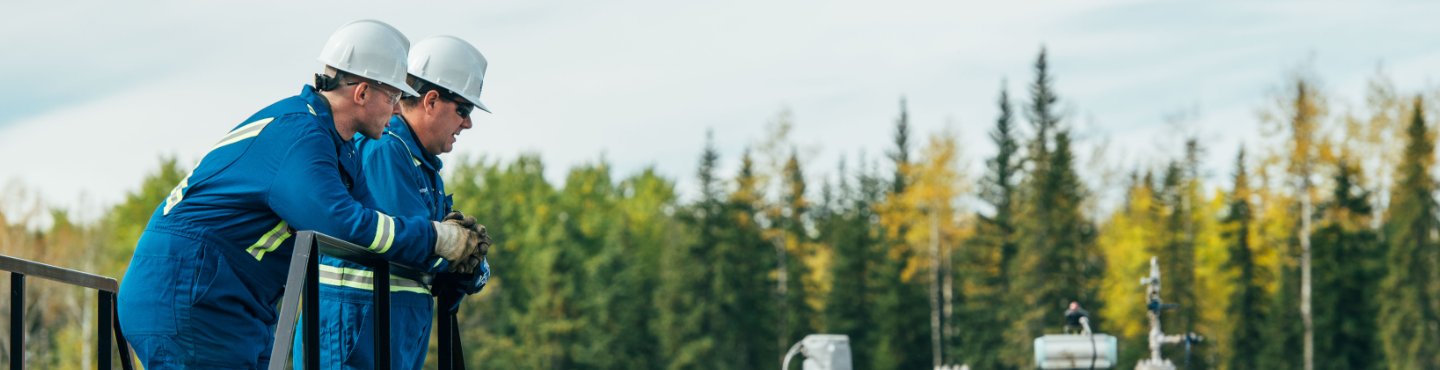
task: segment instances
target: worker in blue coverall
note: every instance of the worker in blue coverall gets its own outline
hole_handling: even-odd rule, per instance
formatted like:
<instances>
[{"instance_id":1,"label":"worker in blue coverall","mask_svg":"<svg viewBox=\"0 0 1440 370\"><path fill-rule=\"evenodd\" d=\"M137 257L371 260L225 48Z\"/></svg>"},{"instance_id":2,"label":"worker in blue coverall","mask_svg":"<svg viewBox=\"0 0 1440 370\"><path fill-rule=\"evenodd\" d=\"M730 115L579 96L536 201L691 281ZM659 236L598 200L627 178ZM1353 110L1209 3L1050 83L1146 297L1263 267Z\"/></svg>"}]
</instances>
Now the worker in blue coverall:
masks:
<instances>
[{"instance_id":1,"label":"worker in blue coverall","mask_svg":"<svg viewBox=\"0 0 1440 370\"><path fill-rule=\"evenodd\" d=\"M382 22L367 20L345 24L332 35L319 59L327 69L316 77L316 84L257 112L223 137L157 208L138 243L120 289L118 298L119 322L145 369L252 369L268 367L271 355L277 303L282 293L296 230L313 230L368 248L390 261L417 268L432 266L437 258L449 261L451 271L471 271L481 236L458 220L435 222L425 217L393 216L380 212L365 182L352 138L357 132L372 138L380 137L401 96L417 94L403 82L409 41L397 30Z\"/></svg>"},{"instance_id":2,"label":"worker in blue coverall","mask_svg":"<svg viewBox=\"0 0 1440 370\"><path fill-rule=\"evenodd\" d=\"M391 118L388 129L378 140L356 135L365 179L381 211L394 216L418 216L440 222L448 216L464 220L465 216L452 211L452 198L447 195L439 171L444 164L437 155L450 152L459 133L473 126L470 116L474 108L489 109L478 103L487 61L469 42L450 36L436 36L419 41L410 50L407 84L418 92L418 96L402 98L402 113ZM373 369L376 357L374 345L372 271L360 265L322 256L320 270L320 363L322 369ZM418 282L391 276L391 369L422 369L427 353L433 315L431 291ZM432 292L452 311L458 308L459 298L479 291L489 279L489 265L483 260L474 274L437 274L435 289L453 290ZM301 369L303 348L296 344L294 351L295 369ZM431 272L444 272L447 262L441 261ZM488 242L486 238L477 256L484 256ZM297 329L294 342L301 343L302 331Z\"/></svg>"}]
</instances>

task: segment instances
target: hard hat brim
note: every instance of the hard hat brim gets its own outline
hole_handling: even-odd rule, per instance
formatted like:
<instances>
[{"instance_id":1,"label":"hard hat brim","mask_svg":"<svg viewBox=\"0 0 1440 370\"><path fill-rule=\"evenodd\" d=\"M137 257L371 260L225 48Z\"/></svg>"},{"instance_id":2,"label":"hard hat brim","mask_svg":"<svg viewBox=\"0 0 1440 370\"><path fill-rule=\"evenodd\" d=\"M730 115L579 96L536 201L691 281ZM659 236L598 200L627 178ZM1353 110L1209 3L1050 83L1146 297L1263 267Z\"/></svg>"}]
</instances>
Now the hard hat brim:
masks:
<instances>
[{"instance_id":1,"label":"hard hat brim","mask_svg":"<svg viewBox=\"0 0 1440 370\"><path fill-rule=\"evenodd\" d=\"M402 83L397 86L382 82L380 83L394 87L400 90L408 97L418 97L419 95L417 91L410 87L406 84Z\"/></svg>"},{"instance_id":2,"label":"hard hat brim","mask_svg":"<svg viewBox=\"0 0 1440 370\"><path fill-rule=\"evenodd\" d=\"M391 83L386 81L382 81L373 77L366 76L362 74L343 68L336 67L322 59L316 59L327 66L354 76L378 82L378 83L395 88L401 91L404 96L409 97L418 97L419 93L402 81L398 84Z\"/></svg>"}]
</instances>

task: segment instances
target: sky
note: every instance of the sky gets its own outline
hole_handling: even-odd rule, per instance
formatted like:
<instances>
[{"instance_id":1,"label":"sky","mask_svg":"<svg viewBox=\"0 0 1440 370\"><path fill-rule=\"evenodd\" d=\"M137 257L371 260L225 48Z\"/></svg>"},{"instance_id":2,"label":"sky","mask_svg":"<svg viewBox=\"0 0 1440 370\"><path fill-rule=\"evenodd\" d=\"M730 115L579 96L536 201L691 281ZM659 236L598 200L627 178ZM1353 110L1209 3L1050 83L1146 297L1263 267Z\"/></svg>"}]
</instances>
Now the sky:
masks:
<instances>
[{"instance_id":1,"label":"sky","mask_svg":"<svg viewBox=\"0 0 1440 370\"><path fill-rule=\"evenodd\" d=\"M188 168L223 134L268 104L299 93L321 66L315 59L331 31L355 19L378 19L397 27L413 41L446 33L472 42L490 61L482 100L494 113L477 112L474 128L462 134L447 162L473 156L504 161L533 152L545 159L547 178L559 185L570 167L605 160L618 179L651 168L677 181L682 193L693 194L695 169L708 131L713 133L725 173L734 173L740 153L764 139L766 124L784 109L792 113L795 126L792 136L814 181L833 174L842 156L854 167L860 152L877 161L889 147L901 100L905 99L916 138L947 130L959 136L966 168L977 176L994 148L985 137L997 114L995 101L1002 87L1023 99L1038 51L1046 48L1067 123L1079 134L1082 162L1097 145L1106 147L1104 162L1121 169L1152 167L1180 154L1175 138L1182 133L1199 136L1206 148L1205 172L1216 180L1227 176L1239 145L1259 141L1257 110L1296 65L1308 65L1338 103L1360 104L1366 82L1382 68L1403 93L1436 89L1440 3L1423 1L764 1L684 2L649 0L606 1L488 0L424 3L247 1L187 2L8 2L0 9L0 151L0 188L25 190L45 204L91 214L121 200L159 166L159 157L175 156Z\"/></svg>"}]
</instances>

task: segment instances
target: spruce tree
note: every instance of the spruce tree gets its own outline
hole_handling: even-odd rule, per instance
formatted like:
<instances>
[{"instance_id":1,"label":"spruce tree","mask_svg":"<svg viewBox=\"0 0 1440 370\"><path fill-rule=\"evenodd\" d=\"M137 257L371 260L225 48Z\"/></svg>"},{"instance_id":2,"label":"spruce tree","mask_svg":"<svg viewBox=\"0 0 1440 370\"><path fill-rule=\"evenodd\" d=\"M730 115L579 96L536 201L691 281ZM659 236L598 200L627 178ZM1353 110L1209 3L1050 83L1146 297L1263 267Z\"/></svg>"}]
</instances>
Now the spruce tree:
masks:
<instances>
[{"instance_id":1,"label":"spruce tree","mask_svg":"<svg viewBox=\"0 0 1440 370\"><path fill-rule=\"evenodd\" d=\"M1163 291L1167 302L1177 304L1177 308L1162 315L1165 327L1177 332L1191 332L1198 318L1198 309L1195 298L1196 294L1195 273L1195 252L1187 231L1190 221L1190 216L1186 211L1190 194L1188 185L1190 181L1180 163L1172 161L1165 169L1161 182L1161 191L1156 193L1156 205L1160 206L1164 219L1159 259L1165 277Z\"/></svg>"},{"instance_id":2,"label":"spruce tree","mask_svg":"<svg viewBox=\"0 0 1440 370\"><path fill-rule=\"evenodd\" d=\"M958 336L949 357L976 368L995 369L1009 367L999 356L1006 344L1004 334L1009 328L1007 317L1014 308L1005 300L1009 295L1010 265L1015 255L1014 225L1016 188L1015 178L1020 171L1018 145L1013 123L1012 106L1003 83L998 102L999 114L989 136L998 149L996 155L986 160L987 170L981 181L981 198L994 210L990 216L978 214L975 234L957 254L957 276L960 281L962 302L957 308Z\"/></svg>"},{"instance_id":3,"label":"spruce tree","mask_svg":"<svg viewBox=\"0 0 1440 370\"><path fill-rule=\"evenodd\" d=\"M723 227L720 239L715 282L722 318L718 324L734 335L721 337L722 346L734 346L734 357L721 357L721 361L736 369L750 369L771 368L783 353L764 339L777 337L775 326L778 313L773 292L775 284L771 275L775 270L774 246L762 235L762 230L755 217L761 210L764 197L749 149L741 155L741 165L734 181L734 190L729 193L723 209Z\"/></svg>"},{"instance_id":4,"label":"spruce tree","mask_svg":"<svg viewBox=\"0 0 1440 370\"><path fill-rule=\"evenodd\" d=\"M906 100L902 97L900 104L900 114L896 121L896 126L893 139L895 147L889 155L890 158L896 166L892 183L892 193L899 194L904 192L908 183L907 175L908 167L911 163L909 155L911 150L909 141L910 131L908 116L908 111Z\"/></svg>"},{"instance_id":5,"label":"spruce tree","mask_svg":"<svg viewBox=\"0 0 1440 370\"><path fill-rule=\"evenodd\" d=\"M1440 347L1437 318L1433 299L1435 266L1433 256L1437 253L1433 235L1437 230L1435 191L1435 181L1429 169L1433 161L1435 145L1423 116L1424 112L1421 98L1417 96L1414 102L1411 121L1406 130L1406 145L1401 163L1395 172L1399 178L1392 193L1388 217L1385 223L1386 240L1389 244L1386 260L1386 274L1377 297L1380 303L1379 319L1380 333L1386 364L1392 369L1440 368Z\"/></svg>"},{"instance_id":6,"label":"spruce tree","mask_svg":"<svg viewBox=\"0 0 1440 370\"><path fill-rule=\"evenodd\" d=\"M692 232L692 240L672 245L661 252L660 281L655 296L658 312L654 333L659 337L660 352L666 367L670 369L712 368L718 358L719 347L726 345L717 334L724 328L719 325L719 306L724 304L724 298L707 300L702 297L718 297L716 286L713 282L714 270L722 264L715 263L713 254L718 248L718 235L721 215L719 194L714 172L719 158L713 144L713 136L707 133L706 144L702 152L697 173L701 198L695 203L682 209L677 218Z\"/></svg>"},{"instance_id":7,"label":"spruce tree","mask_svg":"<svg viewBox=\"0 0 1440 370\"><path fill-rule=\"evenodd\" d=\"M1060 115L1054 110L1057 108L1059 99L1053 88L1054 81L1048 70L1047 52L1043 45L1033 67L1036 76L1029 88L1031 94L1029 103L1027 104L1026 117L1035 131L1035 137L1031 142L1030 159L1035 166L1043 165L1043 159L1048 153L1051 138L1060 122Z\"/></svg>"},{"instance_id":8,"label":"spruce tree","mask_svg":"<svg viewBox=\"0 0 1440 370\"><path fill-rule=\"evenodd\" d=\"M929 352L915 349L930 348L931 342L925 325L929 320L928 293L922 280L907 277L905 273L914 253L905 243L904 236L908 231L907 223L914 220L904 219L893 223L894 228L888 228L881 238L874 246L877 259L871 268L874 299L872 314L875 330L871 333L879 339L872 342L870 361L865 367L880 370L924 368L933 367ZM900 200L909 189L910 171L908 115L902 102L901 118L896 121L895 147L888 154L896 171L892 181L882 181L878 174L872 174L862 181L862 187L888 185L884 187L873 187L865 190L879 203L885 203L884 215L878 217L908 218L913 212Z\"/></svg>"},{"instance_id":9,"label":"spruce tree","mask_svg":"<svg viewBox=\"0 0 1440 370\"><path fill-rule=\"evenodd\" d=\"M1093 227L1083 216L1080 209L1084 194L1083 186L1074 170L1069 135L1065 130L1056 130L1054 150L1046 156L1045 165L1036 167L1044 172L1032 175L1024 218L1019 224L1019 252L1016 262L1020 266L1013 290L1022 304L1020 314L1015 321L1010 343L1012 349L1029 350L1032 339L1048 332L1057 332L1063 323L1063 312L1069 301L1085 302L1090 309L1097 309L1104 303L1094 299L1092 289L1100 274L1101 266L1090 245L1094 235ZM1029 363L1031 357L1011 352L1012 364L1022 367L1034 366Z\"/></svg>"},{"instance_id":10,"label":"spruce tree","mask_svg":"<svg viewBox=\"0 0 1440 370\"><path fill-rule=\"evenodd\" d=\"M809 269L801 258L810 252L808 247L810 240L805 224L811 206L805 195L807 186L805 178L796 153L793 149L783 168L782 173L780 205L781 209L775 228L783 232L786 239L786 252L788 256L785 266L788 277L785 300L788 343L797 342L806 335L818 332L821 321L816 311L808 304L807 299L812 292L805 286L804 281L809 274Z\"/></svg>"},{"instance_id":11,"label":"spruce tree","mask_svg":"<svg viewBox=\"0 0 1440 370\"><path fill-rule=\"evenodd\" d=\"M1343 158L1338 163L1331 200L1321 205L1322 225L1312 237L1315 294L1313 303L1323 314L1315 316L1315 330L1316 366L1320 370L1365 369L1378 368L1376 338L1376 303L1373 298L1378 291L1378 272L1384 260L1379 253L1377 234L1370 228L1370 217L1373 210L1369 203L1370 193L1361 189L1358 168Z\"/></svg>"},{"instance_id":12,"label":"spruce tree","mask_svg":"<svg viewBox=\"0 0 1440 370\"><path fill-rule=\"evenodd\" d=\"M1234 280L1229 283L1234 289L1226 313L1230 319L1224 353L1228 356L1227 367L1231 370L1259 370L1257 361L1263 337L1262 328L1265 322L1264 299L1265 293L1256 276L1263 272L1255 265L1251 234L1253 214L1249 198L1251 193L1245 159L1245 152L1243 147L1237 156L1232 191L1229 195L1229 208L1224 220L1226 231L1224 237L1229 248L1226 268L1235 271Z\"/></svg>"},{"instance_id":13,"label":"spruce tree","mask_svg":"<svg viewBox=\"0 0 1440 370\"><path fill-rule=\"evenodd\" d=\"M1036 78L1030 88L1032 96L1026 116L1037 131L1030 144L1030 170L1023 183L1024 192L1022 214L1017 223L1018 247L1013 269L1016 273L1010 290L1016 294L1017 315L1011 319L1014 328L1008 334L1007 360L1014 367L1033 367L1029 353L1031 341L1051 329L1057 329L1063 324L1062 315L1067 304L1072 301L1084 302L1093 310L1102 302L1093 301L1092 284L1100 275L1100 264L1090 245L1094 233L1093 226L1083 216L1080 208L1085 195L1084 186L1075 172L1069 132L1058 128L1060 117L1054 110L1058 98L1054 91L1044 48L1035 63Z\"/></svg>"},{"instance_id":14,"label":"spruce tree","mask_svg":"<svg viewBox=\"0 0 1440 370\"><path fill-rule=\"evenodd\" d=\"M877 256L870 253L877 241L869 222L872 215L871 203L863 197L863 193L851 188L843 157L838 172L838 191L830 216L820 222L824 241L832 246L834 252L833 263L831 267L832 287L827 298L825 310L826 332L848 335L852 343L872 343L871 331L870 306L873 300L869 289L870 265ZM869 364L869 354L852 345L852 362L856 364Z\"/></svg>"}]
</instances>

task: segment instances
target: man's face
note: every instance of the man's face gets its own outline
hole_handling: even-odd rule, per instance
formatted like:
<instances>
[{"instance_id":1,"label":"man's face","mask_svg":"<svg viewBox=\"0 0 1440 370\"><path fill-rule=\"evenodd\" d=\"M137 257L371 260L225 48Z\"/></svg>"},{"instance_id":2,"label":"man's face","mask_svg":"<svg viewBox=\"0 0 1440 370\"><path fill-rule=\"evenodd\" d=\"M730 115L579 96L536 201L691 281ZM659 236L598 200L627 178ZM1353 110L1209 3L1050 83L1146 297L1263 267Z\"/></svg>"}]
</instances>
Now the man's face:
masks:
<instances>
[{"instance_id":1,"label":"man's face","mask_svg":"<svg viewBox=\"0 0 1440 370\"><path fill-rule=\"evenodd\" d=\"M470 115L473 111L474 105L454 94L441 94L437 90L426 94L439 94L443 97L436 99L436 107L439 113L434 116L434 120L430 126L429 139L424 145L427 152L433 155L451 152L458 136L462 131L474 127Z\"/></svg>"},{"instance_id":2,"label":"man's face","mask_svg":"<svg viewBox=\"0 0 1440 370\"><path fill-rule=\"evenodd\" d=\"M367 90L363 99L365 103L360 116L360 123L357 128L358 132L371 139L379 139L382 135L393 115L400 114L399 97L402 93L398 89L373 82L364 82Z\"/></svg>"}]
</instances>

